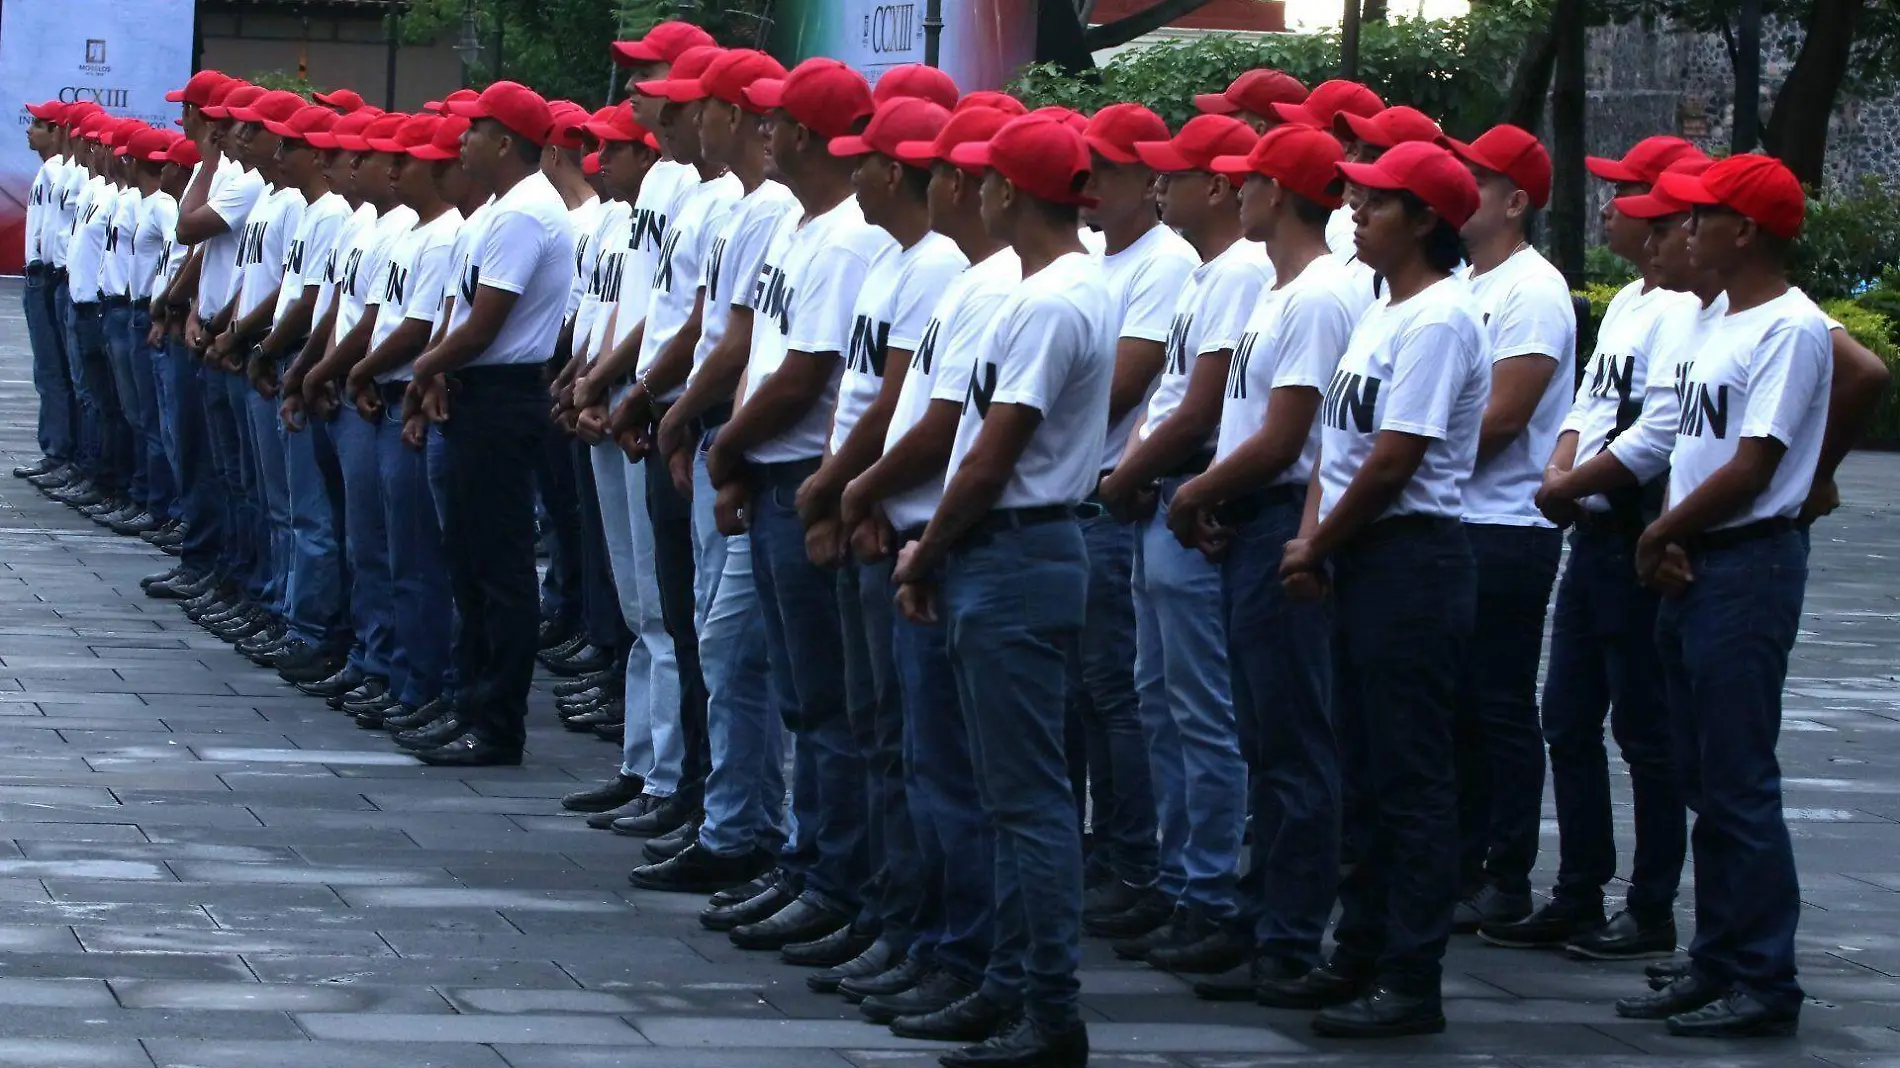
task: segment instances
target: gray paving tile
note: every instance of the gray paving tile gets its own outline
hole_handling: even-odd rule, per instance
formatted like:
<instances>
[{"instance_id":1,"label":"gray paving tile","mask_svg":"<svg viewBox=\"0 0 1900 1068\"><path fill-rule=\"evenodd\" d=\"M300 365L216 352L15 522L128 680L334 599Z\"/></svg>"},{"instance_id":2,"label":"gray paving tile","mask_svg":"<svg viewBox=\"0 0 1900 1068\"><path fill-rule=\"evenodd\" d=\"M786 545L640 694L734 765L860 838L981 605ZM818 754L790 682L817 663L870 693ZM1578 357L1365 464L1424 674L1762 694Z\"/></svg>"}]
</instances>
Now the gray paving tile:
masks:
<instances>
[{"instance_id":1,"label":"gray paving tile","mask_svg":"<svg viewBox=\"0 0 1900 1068\"><path fill-rule=\"evenodd\" d=\"M498 1044L494 1047L511 1068L736 1068L741 1065L745 1068L848 1068L854 1062L837 1052L811 1049L789 1050L748 1049L739 1054L723 1049L643 1048L616 1050L606 1047L550 1046L520 1046ZM928 1063L935 1065L934 1053Z\"/></svg>"},{"instance_id":2,"label":"gray paving tile","mask_svg":"<svg viewBox=\"0 0 1900 1068\"><path fill-rule=\"evenodd\" d=\"M130 1039L70 1040L15 1038L0 1038L0 1063L12 1068L151 1068L152 1062L139 1042Z\"/></svg>"},{"instance_id":3,"label":"gray paving tile","mask_svg":"<svg viewBox=\"0 0 1900 1068\"><path fill-rule=\"evenodd\" d=\"M632 1046L646 1044L640 1032L618 1018L578 1015L515 1015L507 1016L404 1014L371 1015L298 1013L295 1020L314 1038L398 1042L435 1042L444 1041L490 1043Z\"/></svg>"},{"instance_id":4,"label":"gray paving tile","mask_svg":"<svg viewBox=\"0 0 1900 1068\"><path fill-rule=\"evenodd\" d=\"M143 980L115 980L110 983L111 992L125 1008L186 1010L192 1012L221 1012L242 1011L347 1013L370 1012L424 1013L456 1011L441 996L428 989L337 984L296 984L245 982Z\"/></svg>"},{"instance_id":5,"label":"gray paving tile","mask_svg":"<svg viewBox=\"0 0 1900 1068\"><path fill-rule=\"evenodd\" d=\"M151 1062L158 1068L256 1068L263 1064L278 1068L477 1068L509 1068L499 1052L482 1045L442 1043L392 1043L315 1041L215 1042L209 1041L153 1040L145 1043Z\"/></svg>"},{"instance_id":6,"label":"gray paving tile","mask_svg":"<svg viewBox=\"0 0 1900 1068\"><path fill-rule=\"evenodd\" d=\"M263 981L301 984L328 983L409 986L557 989L575 989L577 985L564 969L551 962L453 958L364 958L358 957L250 955L243 959L250 974Z\"/></svg>"}]
</instances>

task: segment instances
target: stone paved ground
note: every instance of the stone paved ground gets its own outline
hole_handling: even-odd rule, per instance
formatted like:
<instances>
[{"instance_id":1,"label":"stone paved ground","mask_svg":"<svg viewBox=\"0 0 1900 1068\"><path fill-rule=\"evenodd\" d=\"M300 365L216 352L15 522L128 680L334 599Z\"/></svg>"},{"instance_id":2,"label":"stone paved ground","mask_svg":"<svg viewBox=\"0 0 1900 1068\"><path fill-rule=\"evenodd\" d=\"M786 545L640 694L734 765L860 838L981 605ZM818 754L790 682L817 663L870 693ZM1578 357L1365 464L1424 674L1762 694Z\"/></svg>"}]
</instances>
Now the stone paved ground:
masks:
<instances>
[{"instance_id":1,"label":"stone paved ground","mask_svg":"<svg viewBox=\"0 0 1900 1068\"><path fill-rule=\"evenodd\" d=\"M933 1051L857 1021L839 1001L806 993L800 973L697 929L697 899L632 892L623 879L637 843L588 830L552 799L612 769L611 747L557 730L544 688L537 692L525 767L454 772L421 767L187 624L174 607L142 598L135 581L164 562L140 542L113 537L19 482L0 475L0 1066L368 1068L911 1068L934 1063ZM1811 999L1799 1040L1726 1046L1667 1039L1657 1025L1617 1021L1609 1001L1640 986L1635 967L1592 966L1458 941L1448 962L1448 1034L1403 1044L1346 1046L1314 1040L1300 1014L1197 1003L1181 983L1088 947L1082 996L1101 1066L1458 1065L1617 1068L1640 1064L1900 1066L1900 711L1899 647L1900 537L1893 501L1900 457L1856 457L1844 480L1849 506L1821 530L1782 746L1803 881L1802 967ZM31 460L33 404L15 287L0 287L0 464Z\"/></svg>"}]
</instances>

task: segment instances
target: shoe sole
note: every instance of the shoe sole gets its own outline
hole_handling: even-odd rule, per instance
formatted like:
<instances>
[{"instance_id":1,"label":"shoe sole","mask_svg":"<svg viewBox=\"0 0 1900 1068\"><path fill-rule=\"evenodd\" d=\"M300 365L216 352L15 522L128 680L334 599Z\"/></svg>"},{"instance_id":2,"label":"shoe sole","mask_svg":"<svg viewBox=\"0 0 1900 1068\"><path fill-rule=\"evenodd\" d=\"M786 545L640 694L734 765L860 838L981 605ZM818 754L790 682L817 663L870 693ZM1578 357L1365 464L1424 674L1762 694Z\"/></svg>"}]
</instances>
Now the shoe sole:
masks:
<instances>
[{"instance_id":1,"label":"shoe sole","mask_svg":"<svg viewBox=\"0 0 1900 1068\"><path fill-rule=\"evenodd\" d=\"M1669 1034L1679 1037L1718 1039L1741 1038L1779 1038L1792 1037L1798 1033L1799 1019L1758 1022L1743 1026L1734 1026L1704 1029L1681 1026L1673 1019L1665 1020L1665 1028Z\"/></svg>"},{"instance_id":2,"label":"shoe sole","mask_svg":"<svg viewBox=\"0 0 1900 1068\"><path fill-rule=\"evenodd\" d=\"M1565 945L1564 951L1571 959L1607 962L1625 962L1673 958L1676 954L1675 948L1650 950L1622 953L1606 952L1576 945Z\"/></svg>"},{"instance_id":3,"label":"shoe sole","mask_svg":"<svg viewBox=\"0 0 1900 1068\"><path fill-rule=\"evenodd\" d=\"M1312 1021L1311 1028L1316 1035L1332 1038L1389 1038L1442 1033L1446 1030L1446 1020L1441 1014L1434 1018L1394 1025L1373 1026L1339 1025L1317 1018Z\"/></svg>"},{"instance_id":4,"label":"shoe sole","mask_svg":"<svg viewBox=\"0 0 1900 1068\"><path fill-rule=\"evenodd\" d=\"M1503 938L1480 930L1477 935L1483 942L1502 948L1536 950L1560 950L1566 948L1568 937L1544 941L1535 941L1524 939L1515 939Z\"/></svg>"}]
</instances>

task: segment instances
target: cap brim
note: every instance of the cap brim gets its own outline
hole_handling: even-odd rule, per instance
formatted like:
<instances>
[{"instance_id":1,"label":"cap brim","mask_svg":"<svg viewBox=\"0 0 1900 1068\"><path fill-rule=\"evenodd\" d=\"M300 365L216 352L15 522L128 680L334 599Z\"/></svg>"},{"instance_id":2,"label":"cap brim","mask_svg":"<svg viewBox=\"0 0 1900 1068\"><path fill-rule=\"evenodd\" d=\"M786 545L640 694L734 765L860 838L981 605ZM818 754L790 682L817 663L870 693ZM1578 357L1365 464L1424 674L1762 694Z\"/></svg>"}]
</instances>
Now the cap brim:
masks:
<instances>
[{"instance_id":1,"label":"cap brim","mask_svg":"<svg viewBox=\"0 0 1900 1068\"><path fill-rule=\"evenodd\" d=\"M185 101L185 94L183 89L170 91L165 94L165 98L168 102L177 103L181 103Z\"/></svg>"},{"instance_id":2,"label":"cap brim","mask_svg":"<svg viewBox=\"0 0 1900 1068\"><path fill-rule=\"evenodd\" d=\"M208 105L201 108L201 113L205 118L220 121L231 118L229 110L221 106L213 105Z\"/></svg>"},{"instance_id":3,"label":"cap brim","mask_svg":"<svg viewBox=\"0 0 1900 1068\"><path fill-rule=\"evenodd\" d=\"M480 99L463 101L446 101L442 104L448 115L472 119L487 118L492 117L482 105Z\"/></svg>"},{"instance_id":4,"label":"cap brim","mask_svg":"<svg viewBox=\"0 0 1900 1068\"><path fill-rule=\"evenodd\" d=\"M941 160L935 141L904 141L895 146L896 158L903 163L919 167L926 167Z\"/></svg>"},{"instance_id":5,"label":"cap brim","mask_svg":"<svg viewBox=\"0 0 1900 1068\"><path fill-rule=\"evenodd\" d=\"M1260 173L1253 167L1249 156L1217 156L1210 161L1208 169L1215 174L1237 181Z\"/></svg>"},{"instance_id":6,"label":"cap brim","mask_svg":"<svg viewBox=\"0 0 1900 1068\"><path fill-rule=\"evenodd\" d=\"M336 138L338 148L347 151L362 153L372 150L369 142L362 137L349 135L341 135Z\"/></svg>"},{"instance_id":7,"label":"cap brim","mask_svg":"<svg viewBox=\"0 0 1900 1068\"><path fill-rule=\"evenodd\" d=\"M1094 151L1111 162L1124 165L1130 165L1140 162L1139 155L1097 136L1084 134L1084 141Z\"/></svg>"},{"instance_id":8,"label":"cap brim","mask_svg":"<svg viewBox=\"0 0 1900 1068\"><path fill-rule=\"evenodd\" d=\"M612 52L616 60L623 65L642 63L663 62L665 57L642 41L635 42L615 42L612 46Z\"/></svg>"},{"instance_id":9,"label":"cap brim","mask_svg":"<svg viewBox=\"0 0 1900 1068\"><path fill-rule=\"evenodd\" d=\"M404 154L408 149L403 145L397 140L388 138L369 138L366 142L370 151L379 153Z\"/></svg>"},{"instance_id":10,"label":"cap brim","mask_svg":"<svg viewBox=\"0 0 1900 1068\"><path fill-rule=\"evenodd\" d=\"M459 151L451 151L437 147L432 144L413 146L407 150L406 154L416 159L428 161L443 161L460 158Z\"/></svg>"},{"instance_id":11,"label":"cap brim","mask_svg":"<svg viewBox=\"0 0 1900 1068\"><path fill-rule=\"evenodd\" d=\"M174 125L182 129L185 125L182 119L173 120Z\"/></svg>"},{"instance_id":12,"label":"cap brim","mask_svg":"<svg viewBox=\"0 0 1900 1068\"><path fill-rule=\"evenodd\" d=\"M782 106L785 79L758 79L744 89L744 96L759 110L768 110Z\"/></svg>"},{"instance_id":13,"label":"cap brim","mask_svg":"<svg viewBox=\"0 0 1900 1068\"><path fill-rule=\"evenodd\" d=\"M982 169L992 167L990 144L985 142L969 142L953 147L948 157L948 161L960 168L971 169Z\"/></svg>"},{"instance_id":14,"label":"cap brim","mask_svg":"<svg viewBox=\"0 0 1900 1068\"><path fill-rule=\"evenodd\" d=\"M1170 142L1138 142L1134 147L1141 161L1155 171L1165 173L1183 172L1198 169Z\"/></svg>"},{"instance_id":15,"label":"cap brim","mask_svg":"<svg viewBox=\"0 0 1900 1068\"><path fill-rule=\"evenodd\" d=\"M303 136L286 124L270 120L266 120L262 123L267 130L280 136L302 140Z\"/></svg>"},{"instance_id":16,"label":"cap brim","mask_svg":"<svg viewBox=\"0 0 1900 1068\"><path fill-rule=\"evenodd\" d=\"M1644 178L1628 167L1620 160L1602 157L1585 156L1585 168L1594 176L1607 181L1619 183L1632 182L1645 182Z\"/></svg>"},{"instance_id":17,"label":"cap brim","mask_svg":"<svg viewBox=\"0 0 1900 1068\"><path fill-rule=\"evenodd\" d=\"M1342 162L1337 165L1339 173L1349 182L1367 188L1385 190L1395 190L1404 188L1403 182L1384 170L1376 163L1354 163Z\"/></svg>"},{"instance_id":18,"label":"cap brim","mask_svg":"<svg viewBox=\"0 0 1900 1068\"><path fill-rule=\"evenodd\" d=\"M1193 99L1194 106L1203 113L1221 115L1232 115L1241 109L1222 94L1197 94Z\"/></svg>"},{"instance_id":19,"label":"cap brim","mask_svg":"<svg viewBox=\"0 0 1900 1068\"><path fill-rule=\"evenodd\" d=\"M663 152L662 147L656 135L650 132L642 138L641 143L654 152Z\"/></svg>"},{"instance_id":20,"label":"cap brim","mask_svg":"<svg viewBox=\"0 0 1900 1068\"><path fill-rule=\"evenodd\" d=\"M623 143L632 141L637 139L637 135L606 124L591 122L583 125L582 129L599 141L606 143Z\"/></svg>"},{"instance_id":21,"label":"cap brim","mask_svg":"<svg viewBox=\"0 0 1900 1068\"><path fill-rule=\"evenodd\" d=\"M877 151L862 136L848 135L831 139L828 146L830 154L835 157L845 158L867 155Z\"/></svg>"},{"instance_id":22,"label":"cap brim","mask_svg":"<svg viewBox=\"0 0 1900 1068\"><path fill-rule=\"evenodd\" d=\"M1722 203L1720 198L1711 193L1700 176L1678 173L1663 173L1655 184L1656 190L1668 197L1691 206L1716 206Z\"/></svg>"},{"instance_id":23,"label":"cap brim","mask_svg":"<svg viewBox=\"0 0 1900 1068\"><path fill-rule=\"evenodd\" d=\"M1283 122L1323 129L1327 129L1327 124L1303 104L1295 104L1277 101L1273 106L1274 113Z\"/></svg>"},{"instance_id":24,"label":"cap brim","mask_svg":"<svg viewBox=\"0 0 1900 1068\"><path fill-rule=\"evenodd\" d=\"M304 141L316 149L332 150L339 147L335 136L325 131L311 130L304 135Z\"/></svg>"},{"instance_id":25,"label":"cap brim","mask_svg":"<svg viewBox=\"0 0 1900 1068\"><path fill-rule=\"evenodd\" d=\"M229 109L227 114L230 119L242 123L261 123L266 120L263 115L249 108L240 107L235 109Z\"/></svg>"},{"instance_id":26,"label":"cap brim","mask_svg":"<svg viewBox=\"0 0 1900 1068\"><path fill-rule=\"evenodd\" d=\"M1653 220L1689 212L1691 206L1653 193L1642 195L1614 198L1611 203L1618 212L1632 219Z\"/></svg>"},{"instance_id":27,"label":"cap brim","mask_svg":"<svg viewBox=\"0 0 1900 1068\"><path fill-rule=\"evenodd\" d=\"M1385 134L1374 125L1370 118L1343 111L1333 116L1334 133L1340 133L1343 126L1345 133L1358 140L1384 148L1391 147Z\"/></svg>"}]
</instances>

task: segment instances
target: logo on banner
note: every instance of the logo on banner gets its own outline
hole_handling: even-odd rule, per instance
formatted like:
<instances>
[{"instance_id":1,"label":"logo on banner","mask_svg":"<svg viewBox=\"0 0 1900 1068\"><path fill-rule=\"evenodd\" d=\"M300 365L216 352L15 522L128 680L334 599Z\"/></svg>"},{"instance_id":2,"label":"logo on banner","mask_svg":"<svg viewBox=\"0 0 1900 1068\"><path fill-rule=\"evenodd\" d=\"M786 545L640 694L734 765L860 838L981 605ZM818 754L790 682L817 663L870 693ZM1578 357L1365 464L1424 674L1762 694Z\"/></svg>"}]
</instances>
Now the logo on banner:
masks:
<instances>
[{"instance_id":1,"label":"logo on banner","mask_svg":"<svg viewBox=\"0 0 1900 1068\"><path fill-rule=\"evenodd\" d=\"M85 43L85 66L89 68L94 67L103 67L107 62L107 42L102 39L87 39Z\"/></svg>"},{"instance_id":2,"label":"logo on banner","mask_svg":"<svg viewBox=\"0 0 1900 1068\"><path fill-rule=\"evenodd\" d=\"M915 40L921 29L917 19L917 5L913 3L879 4L863 16L863 42L875 56L898 52L909 52L915 48Z\"/></svg>"}]
</instances>

